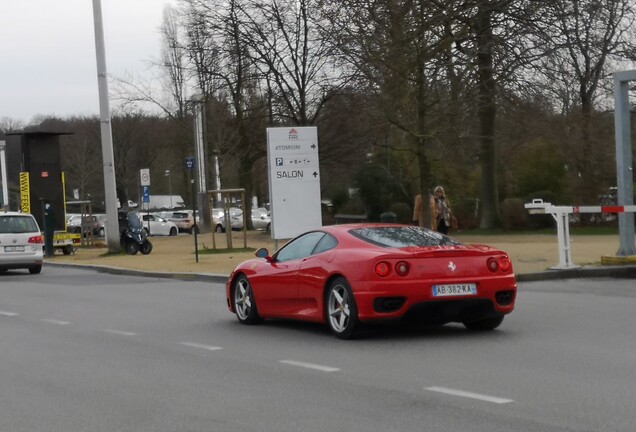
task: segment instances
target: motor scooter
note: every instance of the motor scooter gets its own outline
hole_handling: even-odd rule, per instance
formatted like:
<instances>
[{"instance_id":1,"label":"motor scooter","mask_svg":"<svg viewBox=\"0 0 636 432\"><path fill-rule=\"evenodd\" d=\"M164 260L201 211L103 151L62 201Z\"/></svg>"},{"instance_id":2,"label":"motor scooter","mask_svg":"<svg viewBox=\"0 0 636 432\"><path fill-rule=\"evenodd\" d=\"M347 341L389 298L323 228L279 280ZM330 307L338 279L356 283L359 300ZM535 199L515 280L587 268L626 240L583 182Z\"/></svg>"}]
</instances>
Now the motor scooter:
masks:
<instances>
[{"instance_id":1,"label":"motor scooter","mask_svg":"<svg viewBox=\"0 0 636 432\"><path fill-rule=\"evenodd\" d=\"M118 216L120 231L120 246L129 254L134 255L140 252L144 255L148 255L152 252L153 246L148 237L147 231L143 228L142 219L139 213L134 211L127 212L120 212Z\"/></svg>"}]
</instances>

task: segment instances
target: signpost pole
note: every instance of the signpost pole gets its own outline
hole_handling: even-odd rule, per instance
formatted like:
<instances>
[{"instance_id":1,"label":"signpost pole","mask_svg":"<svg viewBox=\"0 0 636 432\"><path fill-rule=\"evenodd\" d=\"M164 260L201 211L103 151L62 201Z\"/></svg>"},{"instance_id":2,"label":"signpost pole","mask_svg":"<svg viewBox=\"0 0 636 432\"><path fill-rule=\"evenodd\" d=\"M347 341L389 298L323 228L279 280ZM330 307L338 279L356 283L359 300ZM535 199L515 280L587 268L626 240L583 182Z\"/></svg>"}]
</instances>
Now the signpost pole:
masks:
<instances>
[{"instance_id":1,"label":"signpost pole","mask_svg":"<svg viewBox=\"0 0 636 432\"><path fill-rule=\"evenodd\" d=\"M191 156L186 158L186 168L189 169L192 188L193 215L194 222L193 229L195 250L195 254L196 262L199 263L198 244L198 226L196 222L196 215L197 209L196 200L197 202L196 188L194 174L194 157Z\"/></svg>"}]
</instances>

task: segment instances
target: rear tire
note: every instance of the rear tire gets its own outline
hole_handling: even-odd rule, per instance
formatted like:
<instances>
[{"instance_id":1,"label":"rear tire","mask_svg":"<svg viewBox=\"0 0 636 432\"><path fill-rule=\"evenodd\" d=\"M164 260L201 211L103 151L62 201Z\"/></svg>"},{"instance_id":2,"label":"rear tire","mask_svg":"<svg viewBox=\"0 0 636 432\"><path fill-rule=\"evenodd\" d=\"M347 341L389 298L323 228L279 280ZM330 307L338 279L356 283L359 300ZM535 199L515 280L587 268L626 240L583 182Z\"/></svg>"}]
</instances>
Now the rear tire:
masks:
<instances>
[{"instance_id":1,"label":"rear tire","mask_svg":"<svg viewBox=\"0 0 636 432\"><path fill-rule=\"evenodd\" d=\"M342 277L338 277L332 281L327 289L326 294L325 311L327 323L332 333L337 337L341 339L347 339L352 338L359 322L357 307L352 290L346 279Z\"/></svg>"},{"instance_id":2,"label":"rear tire","mask_svg":"<svg viewBox=\"0 0 636 432\"><path fill-rule=\"evenodd\" d=\"M178 232L178 231L175 227L171 227L169 234L171 236L176 236Z\"/></svg>"},{"instance_id":3,"label":"rear tire","mask_svg":"<svg viewBox=\"0 0 636 432\"><path fill-rule=\"evenodd\" d=\"M495 329L504 321L504 315L499 315L501 316L496 316L476 321L464 322L462 323L467 329L477 331L490 331Z\"/></svg>"},{"instance_id":4,"label":"rear tire","mask_svg":"<svg viewBox=\"0 0 636 432\"><path fill-rule=\"evenodd\" d=\"M126 241L125 245L125 249L127 253L131 255L135 255L138 253L139 249L139 245L137 242L133 241Z\"/></svg>"},{"instance_id":5,"label":"rear tire","mask_svg":"<svg viewBox=\"0 0 636 432\"><path fill-rule=\"evenodd\" d=\"M29 269L29 273L32 274L40 274L42 270L42 265L37 265L33 267L30 267Z\"/></svg>"}]
</instances>

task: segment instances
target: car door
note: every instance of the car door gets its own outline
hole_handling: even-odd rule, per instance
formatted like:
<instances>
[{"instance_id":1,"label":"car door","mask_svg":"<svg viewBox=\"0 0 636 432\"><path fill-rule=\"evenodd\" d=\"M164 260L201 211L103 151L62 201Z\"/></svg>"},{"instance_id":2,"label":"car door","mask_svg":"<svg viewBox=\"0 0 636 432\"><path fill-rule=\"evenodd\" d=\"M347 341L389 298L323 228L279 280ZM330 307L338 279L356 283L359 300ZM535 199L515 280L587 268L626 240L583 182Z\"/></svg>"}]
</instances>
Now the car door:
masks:
<instances>
[{"instance_id":1,"label":"car door","mask_svg":"<svg viewBox=\"0 0 636 432\"><path fill-rule=\"evenodd\" d=\"M333 235L325 233L316 245L310 254L302 259L299 264L298 277L298 298L299 312L306 317L313 316L317 319L321 317L323 300L323 290L325 281L329 274L329 264L335 255L332 251L338 245L338 241Z\"/></svg>"},{"instance_id":2,"label":"car door","mask_svg":"<svg viewBox=\"0 0 636 432\"><path fill-rule=\"evenodd\" d=\"M288 243L275 254L267 275L254 280L253 284L259 309L263 315L284 317L294 316L300 308L298 296L298 280L300 266L304 258L310 256L316 245L326 233L320 232L310 232L296 238Z\"/></svg>"}]
</instances>

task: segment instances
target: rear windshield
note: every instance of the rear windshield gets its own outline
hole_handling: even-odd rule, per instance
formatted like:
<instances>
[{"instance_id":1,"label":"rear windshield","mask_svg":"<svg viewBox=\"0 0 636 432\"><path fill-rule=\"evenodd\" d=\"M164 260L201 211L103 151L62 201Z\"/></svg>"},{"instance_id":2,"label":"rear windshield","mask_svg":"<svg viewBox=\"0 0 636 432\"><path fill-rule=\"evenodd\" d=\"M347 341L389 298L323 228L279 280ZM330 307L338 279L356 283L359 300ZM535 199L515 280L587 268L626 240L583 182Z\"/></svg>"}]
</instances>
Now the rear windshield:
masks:
<instances>
[{"instance_id":1,"label":"rear windshield","mask_svg":"<svg viewBox=\"0 0 636 432\"><path fill-rule=\"evenodd\" d=\"M0 233L28 233L39 232L39 229L33 217L24 215L26 216L0 216Z\"/></svg>"},{"instance_id":2,"label":"rear windshield","mask_svg":"<svg viewBox=\"0 0 636 432\"><path fill-rule=\"evenodd\" d=\"M363 240L378 246L399 248L423 246L433 247L438 246L453 246L463 244L437 232L413 226L397 226L393 227L369 227L349 230L352 235Z\"/></svg>"}]
</instances>

